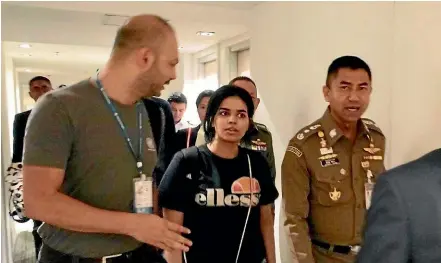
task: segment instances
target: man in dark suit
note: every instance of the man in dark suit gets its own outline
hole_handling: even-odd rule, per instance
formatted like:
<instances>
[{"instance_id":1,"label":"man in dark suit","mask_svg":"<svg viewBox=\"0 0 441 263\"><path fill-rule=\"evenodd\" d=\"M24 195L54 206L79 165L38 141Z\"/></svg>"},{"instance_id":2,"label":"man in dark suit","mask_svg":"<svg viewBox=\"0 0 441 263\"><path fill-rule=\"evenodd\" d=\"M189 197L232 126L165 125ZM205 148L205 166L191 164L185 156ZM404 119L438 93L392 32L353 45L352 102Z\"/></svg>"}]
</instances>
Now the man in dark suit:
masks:
<instances>
[{"instance_id":1,"label":"man in dark suit","mask_svg":"<svg viewBox=\"0 0 441 263\"><path fill-rule=\"evenodd\" d=\"M205 141L202 124L204 121L209 100L214 91L210 90L203 90L198 96L196 100L196 104L198 113L201 123L195 127L185 128L177 131L176 139L178 150L186 148L193 146L198 146ZM201 138L198 138L198 134L201 137ZM197 139L199 139L198 142L197 144Z\"/></svg>"},{"instance_id":2,"label":"man in dark suit","mask_svg":"<svg viewBox=\"0 0 441 263\"><path fill-rule=\"evenodd\" d=\"M13 128L13 138L14 136L13 145L13 153L12 162L21 162L22 160L23 148L23 144L26 126L28 118L32 110L29 110L15 115L14 123ZM29 96L36 101L43 95L48 92L52 90L52 86L50 81L48 78L41 76L36 76L29 81Z\"/></svg>"},{"instance_id":3,"label":"man in dark suit","mask_svg":"<svg viewBox=\"0 0 441 263\"><path fill-rule=\"evenodd\" d=\"M416 160L386 172L380 176L374 189L371 206L368 211L363 246L358 256L357 263L434 263L441 262L441 149L437 149Z\"/></svg>"},{"instance_id":4,"label":"man in dark suit","mask_svg":"<svg viewBox=\"0 0 441 263\"><path fill-rule=\"evenodd\" d=\"M23 150L23 145L25 133L25 130L27 123L31 110L23 112L15 115L13 127L13 152L12 161L13 163L22 162ZM29 95L35 102L43 95L48 92L52 90L52 86L50 80L43 76L36 76L29 81ZM36 253L37 257L42 243L41 238L37 232L38 227L42 224L42 222L34 220L34 226L32 231L34 238Z\"/></svg>"}]
</instances>

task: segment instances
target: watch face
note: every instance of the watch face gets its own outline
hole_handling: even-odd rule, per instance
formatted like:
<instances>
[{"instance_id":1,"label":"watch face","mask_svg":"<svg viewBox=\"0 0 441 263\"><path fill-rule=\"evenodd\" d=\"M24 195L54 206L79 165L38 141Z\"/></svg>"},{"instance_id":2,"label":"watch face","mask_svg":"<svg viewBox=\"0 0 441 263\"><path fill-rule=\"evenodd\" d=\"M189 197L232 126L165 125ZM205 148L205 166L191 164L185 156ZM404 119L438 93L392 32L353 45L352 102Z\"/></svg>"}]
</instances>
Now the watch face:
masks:
<instances>
[{"instance_id":1,"label":"watch face","mask_svg":"<svg viewBox=\"0 0 441 263\"><path fill-rule=\"evenodd\" d=\"M36 263L36 256L34 238L32 234L33 221L29 220L28 222L20 224L15 227L16 231L20 230L15 238L14 236L11 238L15 239L12 254L13 263Z\"/></svg>"}]
</instances>

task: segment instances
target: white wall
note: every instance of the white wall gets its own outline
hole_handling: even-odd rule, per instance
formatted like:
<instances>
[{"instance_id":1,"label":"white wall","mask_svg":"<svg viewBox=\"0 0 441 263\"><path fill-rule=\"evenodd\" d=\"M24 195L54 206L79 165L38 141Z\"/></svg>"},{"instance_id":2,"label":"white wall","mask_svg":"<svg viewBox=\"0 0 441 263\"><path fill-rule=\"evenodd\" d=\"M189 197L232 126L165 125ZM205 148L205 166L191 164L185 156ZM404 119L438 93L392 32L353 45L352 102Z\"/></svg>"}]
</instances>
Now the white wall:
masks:
<instances>
[{"instance_id":1,"label":"white wall","mask_svg":"<svg viewBox=\"0 0 441 263\"><path fill-rule=\"evenodd\" d=\"M1 190L1 195L0 199L2 212L1 213L1 227L2 236L1 234L2 250L2 262L12 262L12 248L13 240L15 240L16 234L16 230L14 226L14 223L7 214L9 210L7 207L9 199L9 193L6 189L6 186L4 182L5 174L5 170L10 163L12 155L12 144L10 139L12 138L12 125L16 111L16 102L14 88L14 82L15 78L14 73L14 67L12 58L5 56L4 50L2 48L2 53L1 64L2 68L1 77L2 80L1 85L1 147L2 150L1 155Z\"/></svg>"},{"instance_id":2,"label":"white wall","mask_svg":"<svg viewBox=\"0 0 441 263\"><path fill-rule=\"evenodd\" d=\"M276 161L279 167L289 140L299 129L323 115L326 105L320 90L325 81L327 67L333 59L342 55L357 55L365 59L372 68L374 91L371 104L365 116L376 121L387 135L386 167L395 166L441 146L441 123L439 119L441 111L441 36L438 26L441 22L441 3L347 2L310 3L300 2L265 2L254 8L253 20L251 28L251 73L259 86L259 90L266 109L266 123L272 131L275 147ZM291 262L289 250L290 243L281 228L280 246L282 262Z\"/></svg>"}]
</instances>

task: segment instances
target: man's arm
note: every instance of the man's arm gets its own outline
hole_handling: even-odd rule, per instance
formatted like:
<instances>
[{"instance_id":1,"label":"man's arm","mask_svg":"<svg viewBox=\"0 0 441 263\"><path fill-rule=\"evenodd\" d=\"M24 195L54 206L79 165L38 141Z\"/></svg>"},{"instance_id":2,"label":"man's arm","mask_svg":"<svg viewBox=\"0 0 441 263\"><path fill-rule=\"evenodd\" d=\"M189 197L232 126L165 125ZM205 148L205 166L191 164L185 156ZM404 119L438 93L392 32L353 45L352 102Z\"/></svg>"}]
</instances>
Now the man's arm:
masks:
<instances>
[{"instance_id":1,"label":"man's arm","mask_svg":"<svg viewBox=\"0 0 441 263\"><path fill-rule=\"evenodd\" d=\"M282 196L286 215L286 219L284 224L288 229L289 233L295 252L292 256L298 259L299 263L314 263L307 219L309 212L309 202L308 198L310 191L310 181L305 158L299 147L292 141L291 141L287 149L282 165Z\"/></svg>"},{"instance_id":2,"label":"man's arm","mask_svg":"<svg viewBox=\"0 0 441 263\"><path fill-rule=\"evenodd\" d=\"M274 228L274 222L272 212L272 205L270 204L268 205L264 205L260 207L260 226L266 251L266 255L267 263L276 263L275 251Z\"/></svg>"},{"instance_id":3,"label":"man's arm","mask_svg":"<svg viewBox=\"0 0 441 263\"><path fill-rule=\"evenodd\" d=\"M275 159L274 154L272 136L270 132L269 134L268 144L267 153L267 158L271 173L271 176L275 182L276 174L276 170Z\"/></svg>"},{"instance_id":4,"label":"man's arm","mask_svg":"<svg viewBox=\"0 0 441 263\"><path fill-rule=\"evenodd\" d=\"M371 206L367 214L367 218L363 244L357 258L357 263L373 263L408 262L410 250L407 216L402 201L398 192L388 178L388 174L383 174L378 180L374 189Z\"/></svg>"},{"instance_id":5,"label":"man's arm","mask_svg":"<svg viewBox=\"0 0 441 263\"><path fill-rule=\"evenodd\" d=\"M163 214L165 219L171 222L175 223L179 225L183 225L184 217L184 213L177 211L169 209L163 209ZM170 251L166 251L164 254L164 257L168 263L182 263L182 257L181 253L183 253L179 250L174 250Z\"/></svg>"}]
</instances>

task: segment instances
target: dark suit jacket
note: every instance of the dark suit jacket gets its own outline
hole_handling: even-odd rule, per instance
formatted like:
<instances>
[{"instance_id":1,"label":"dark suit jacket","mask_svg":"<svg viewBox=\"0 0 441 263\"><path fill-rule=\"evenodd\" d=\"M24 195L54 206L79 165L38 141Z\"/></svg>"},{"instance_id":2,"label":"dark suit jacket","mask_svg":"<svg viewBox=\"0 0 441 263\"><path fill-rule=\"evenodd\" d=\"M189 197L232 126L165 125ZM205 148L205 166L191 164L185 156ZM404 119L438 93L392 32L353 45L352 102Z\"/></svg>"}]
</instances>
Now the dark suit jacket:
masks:
<instances>
[{"instance_id":1,"label":"dark suit jacket","mask_svg":"<svg viewBox=\"0 0 441 263\"><path fill-rule=\"evenodd\" d=\"M380 176L374 189L371 207L368 212L363 246L358 256L357 263L435 263L441 262L441 149L438 149L414 161L391 170Z\"/></svg>"},{"instance_id":2,"label":"dark suit jacket","mask_svg":"<svg viewBox=\"0 0 441 263\"><path fill-rule=\"evenodd\" d=\"M15 117L13 125L13 151L12 162L22 162L23 150L24 138L25 134L25 130L29 116L31 112L30 110L15 115Z\"/></svg>"},{"instance_id":3,"label":"dark suit jacket","mask_svg":"<svg viewBox=\"0 0 441 263\"><path fill-rule=\"evenodd\" d=\"M143 100L147 110L151 124L153 134L157 148L158 158L157 164L153 172L155 182L159 185L161 179L178 148L176 142L176 134L172 112L168 102L160 98L153 97Z\"/></svg>"},{"instance_id":4,"label":"dark suit jacket","mask_svg":"<svg viewBox=\"0 0 441 263\"><path fill-rule=\"evenodd\" d=\"M187 128L177 131L176 136L176 141L178 149L179 150L186 148L187 148L188 130L188 128ZM200 128L200 125L197 126L192 128L191 129L190 140L189 147L194 146L196 142L198 132Z\"/></svg>"}]
</instances>

